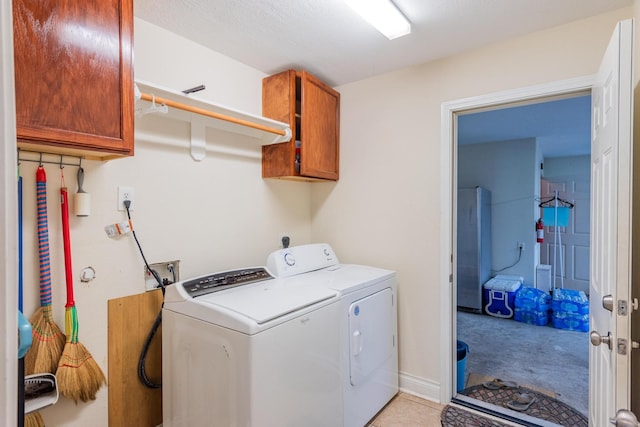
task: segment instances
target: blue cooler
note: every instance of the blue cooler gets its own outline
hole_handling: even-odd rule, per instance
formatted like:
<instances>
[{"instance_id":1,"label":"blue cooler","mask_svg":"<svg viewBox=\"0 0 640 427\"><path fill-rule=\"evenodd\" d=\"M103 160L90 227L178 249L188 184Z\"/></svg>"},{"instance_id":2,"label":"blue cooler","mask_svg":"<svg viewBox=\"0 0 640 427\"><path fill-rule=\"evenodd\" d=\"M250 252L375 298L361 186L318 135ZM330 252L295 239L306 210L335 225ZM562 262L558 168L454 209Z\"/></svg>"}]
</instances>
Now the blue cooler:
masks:
<instances>
[{"instance_id":1,"label":"blue cooler","mask_svg":"<svg viewBox=\"0 0 640 427\"><path fill-rule=\"evenodd\" d=\"M485 283L483 287L483 304L485 313L494 317L507 318L513 318L515 311L515 298L517 291L522 287L523 278L519 276L505 275L498 275Z\"/></svg>"}]
</instances>

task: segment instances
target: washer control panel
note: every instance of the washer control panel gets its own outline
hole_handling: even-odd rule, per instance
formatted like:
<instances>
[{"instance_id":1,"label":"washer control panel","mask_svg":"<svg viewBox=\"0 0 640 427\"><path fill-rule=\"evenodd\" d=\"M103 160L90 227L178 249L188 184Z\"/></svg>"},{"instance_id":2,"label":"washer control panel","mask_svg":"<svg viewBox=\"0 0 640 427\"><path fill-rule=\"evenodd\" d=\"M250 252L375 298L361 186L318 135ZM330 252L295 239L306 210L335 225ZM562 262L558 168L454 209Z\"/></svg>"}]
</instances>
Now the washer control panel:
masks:
<instances>
[{"instance_id":1,"label":"washer control panel","mask_svg":"<svg viewBox=\"0 0 640 427\"><path fill-rule=\"evenodd\" d=\"M267 268L277 277L286 277L309 272L336 265L339 263L337 258L330 245L323 243L297 246L281 249L271 253L267 259Z\"/></svg>"},{"instance_id":2,"label":"washer control panel","mask_svg":"<svg viewBox=\"0 0 640 427\"><path fill-rule=\"evenodd\" d=\"M182 285L183 289L193 298L228 289L238 286L245 285L274 278L265 267L257 267L255 268L249 268L216 273L209 275L200 277L183 282Z\"/></svg>"},{"instance_id":3,"label":"washer control panel","mask_svg":"<svg viewBox=\"0 0 640 427\"><path fill-rule=\"evenodd\" d=\"M284 259L285 263L289 266L294 266L295 264L295 257L292 253L288 252L284 253Z\"/></svg>"}]
</instances>

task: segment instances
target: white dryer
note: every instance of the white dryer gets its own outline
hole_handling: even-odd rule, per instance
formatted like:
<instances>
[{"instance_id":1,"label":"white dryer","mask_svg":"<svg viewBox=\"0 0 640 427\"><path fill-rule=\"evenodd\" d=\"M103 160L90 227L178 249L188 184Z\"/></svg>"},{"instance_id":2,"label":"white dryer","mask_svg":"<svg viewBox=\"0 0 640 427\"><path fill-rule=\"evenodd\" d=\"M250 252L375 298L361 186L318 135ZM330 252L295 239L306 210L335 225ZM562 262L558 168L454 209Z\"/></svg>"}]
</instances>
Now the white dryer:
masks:
<instances>
[{"instance_id":1,"label":"white dryer","mask_svg":"<svg viewBox=\"0 0 640 427\"><path fill-rule=\"evenodd\" d=\"M344 409L344 420L342 424L346 427L363 427L398 393L397 311L396 298L396 275L394 271L360 265L340 264L329 244L312 244L293 247L276 251L268 256L267 268L278 277L287 277L322 286L339 293L340 301L341 368Z\"/></svg>"},{"instance_id":2,"label":"white dryer","mask_svg":"<svg viewBox=\"0 0 640 427\"><path fill-rule=\"evenodd\" d=\"M264 267L212 274L167 286L163 311L163 427L235 426L258 427L338 426L343 423L343 415L339 314L341 308L337 292L323 286L305 281L305 277L274 278Z\"/></svg>"}]
</instances>

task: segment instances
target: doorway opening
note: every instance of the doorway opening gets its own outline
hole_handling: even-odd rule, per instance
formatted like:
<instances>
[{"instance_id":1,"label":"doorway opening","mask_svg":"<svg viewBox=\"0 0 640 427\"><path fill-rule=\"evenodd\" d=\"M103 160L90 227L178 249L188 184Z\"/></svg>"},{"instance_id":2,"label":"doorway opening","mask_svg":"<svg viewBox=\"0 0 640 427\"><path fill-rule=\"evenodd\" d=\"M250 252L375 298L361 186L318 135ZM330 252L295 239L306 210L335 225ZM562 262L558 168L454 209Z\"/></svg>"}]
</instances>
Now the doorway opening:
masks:
<instances>
[{"instance_id":1,"label":"doorway opening","mask_svg":"<svg viewBox=\"0 0 640 427\"><path fill-rule=\"evenodd\" d=\"M484 187L494 190L490 205L494 208L492 250L495 254L490 262L489 278L500 274L518 277L524 287L535 289L541 287L549 294L536 276L540 266L554 266L553 274L559 287L588 291L589 172L590 126L590 83L584 79L548 86L460 101L443 106L443 119L450 113L452 132L449 139L453 168L451 179L453 271L454 281L451 316L453 347L459 350L461 341L466 351L463 373L455 355L451 366L453 373L452 394L455 402L511 419L524 420L531 418L512 410L502 411L501 407L465 397L474 393L458 393L469 388L484 389L514 385L546 394L587 416L588 410L588 337L586 333L554 327L551 317L545 326L531 319L516 321L512 312L498 312L498 316L486 314L487 297L481 286L487 281L479 278L479 304L473 307L458 307L460 272L458 265L460 234L456 212L459 206L458 189ZM480 120L482 116L503 115L501 123L516 124L504 115L514 111L548 107L553 104L586 104L586 151L559 152L562 144L545 141L546 135L513 132L506 137L496 137L494 123L470 136L465 121ZM567 236L568 228L545 227L546 245L536 242L535 224L542 211L538 206L548 192L563 188L561 195L578 201L582 210L579 214L573 213L572 232L579 231L585 219L587 233L586 258L575 259L579 244L570 243ZM555 235L565 238L561 248L564 259L550 258ZM585 182L573 176L576 169L583 178L586 172L586 193L566 195L566 190L585 190ZM526 190L520 177L508 173L520 173L528 168ZM536 114L525 114L526 119L534 121ZM576 287L574 279L587 281ZM527 126L521 124L515 126L520 132ZM550 144L552 149L545 152L544 144ZM558 377L563 379L561 384L554 382ZM513 302L505 303L513 310ZM562 271L556 268L561 261ZM568 243L575 246L568 251Z\"/></svg>"}]
</instances>

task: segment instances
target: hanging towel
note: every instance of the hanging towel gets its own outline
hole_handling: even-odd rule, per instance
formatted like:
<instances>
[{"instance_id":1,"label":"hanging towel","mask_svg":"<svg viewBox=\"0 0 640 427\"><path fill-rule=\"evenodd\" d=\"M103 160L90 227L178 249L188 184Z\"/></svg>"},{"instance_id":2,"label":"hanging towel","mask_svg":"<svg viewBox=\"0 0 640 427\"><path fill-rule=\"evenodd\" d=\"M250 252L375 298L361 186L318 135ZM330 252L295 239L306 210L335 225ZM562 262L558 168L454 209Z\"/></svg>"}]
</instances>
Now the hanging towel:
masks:
<instances>
[{"instance_id":1,"label":"hanging towel","mask_svg":"<svg viewBox=\"0 0 640 427\"><path fill-rule=\"evenodd\" d=\"M569 207L543 207L543 221L545 226L559 226L563 227L568 226L569 218ZM555 223L555 211L557 208L557 218L558 224Z\"/></svg>"}]
</instances>

